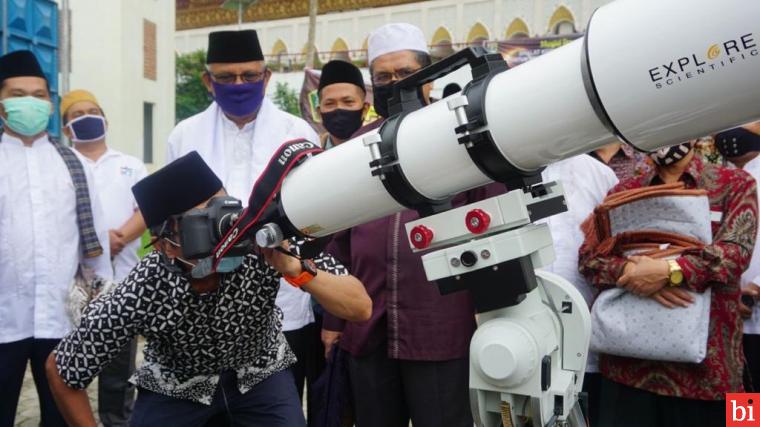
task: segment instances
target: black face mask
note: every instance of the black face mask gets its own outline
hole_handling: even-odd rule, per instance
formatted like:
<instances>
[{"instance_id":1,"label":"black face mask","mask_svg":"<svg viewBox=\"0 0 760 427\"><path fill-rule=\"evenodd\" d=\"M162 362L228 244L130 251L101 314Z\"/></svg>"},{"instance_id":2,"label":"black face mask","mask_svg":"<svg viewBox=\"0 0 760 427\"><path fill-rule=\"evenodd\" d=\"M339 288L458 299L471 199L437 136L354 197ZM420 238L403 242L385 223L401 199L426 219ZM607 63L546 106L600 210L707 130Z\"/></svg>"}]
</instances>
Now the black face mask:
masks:
<instances>
[{"instance_id":1,"label":"black face mask","mask_svg":"<svg viewBox=\"0 0 760 427\"><path fill-rule=\"evenodd\" d=\"M342 140L345 140L349 138L360 128L362 124L363 109L353 110L337 109L330 112L322 113L321 116L323 125L330 134Z\"/></svg>"},{"instance_id":2,"label":"black face mask","mask_svg":"<svg viewBox=\"0 0 760 427\"><path fill-rule=\"evenodd\" d=\"M389 118L389 103L393 93L393 83L380 86L373 86L373 101L375 110L381 117L385 118Z\"/></svg>"},{"instance_id":3,"label":"black face mask","mask_svg":"<svg viewBox=\"0 0 760 427\"><path fill-rule=\"evenodd\" d=\"M659 166L668 166L686 157L692 149L691 143L684 143L661 149L654 152L650 153L650 158Z\"/></svg>"},{"instance_id":4,"label":"black face mask","mask_svg":"<svg viewBox=\"0 0 760 427\"><path fill-rule=\"evenodd\" d=\"M753 151L760 151L760 135L754 133L744 128L739 127L716 134L715 139L715 145L721 155L727 158L731 158L738 157Z\"/></svg>"}]
</instances>

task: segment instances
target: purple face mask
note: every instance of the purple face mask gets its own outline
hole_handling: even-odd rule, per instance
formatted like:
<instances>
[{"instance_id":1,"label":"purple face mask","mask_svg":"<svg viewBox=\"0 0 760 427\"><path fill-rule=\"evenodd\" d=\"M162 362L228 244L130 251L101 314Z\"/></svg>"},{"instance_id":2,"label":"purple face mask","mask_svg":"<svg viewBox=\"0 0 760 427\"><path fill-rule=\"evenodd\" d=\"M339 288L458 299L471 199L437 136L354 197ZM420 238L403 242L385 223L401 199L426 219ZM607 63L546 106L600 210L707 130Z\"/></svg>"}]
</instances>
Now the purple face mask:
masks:
<instances>
[{"instance_id":1,"label":"purple face mask","mask_svg":"<svg viewBox=\"0 0 760 427\"><path fill-rule=\"evenodd\" d=\"M224 112L232 116L239 117L245 117L258 111L262 104L264 97L264 80L254 83L230 84L222 84L212 81L212 85L214 90L214 99Z\"/></svg>"}]
</instances>

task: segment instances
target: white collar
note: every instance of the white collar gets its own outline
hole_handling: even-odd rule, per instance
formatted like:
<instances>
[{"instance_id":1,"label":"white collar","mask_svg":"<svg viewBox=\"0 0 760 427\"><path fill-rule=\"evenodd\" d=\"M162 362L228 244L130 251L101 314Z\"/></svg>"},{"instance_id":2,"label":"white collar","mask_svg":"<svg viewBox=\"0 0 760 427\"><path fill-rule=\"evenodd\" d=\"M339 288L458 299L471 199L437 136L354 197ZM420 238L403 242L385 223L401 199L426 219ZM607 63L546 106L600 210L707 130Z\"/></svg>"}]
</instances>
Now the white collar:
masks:
<instances>
[{"instance_id":1,"label":"white collar","mask_svg":"<svg viewBox=\"0 0 760 427\"><path fill-rule=\"evenodd\" d=\"M106 146L106 151L95 161L86 156L78 150L77 150L75 146L71 148L76 152L79 157L88 163L93 165L97 165L103 162L111 157L117 157L121 155L121 153Z\"/></svg>"},{"instance_id":2,"label":"white collar","mask_svg":"<svg viewBox=\"0 0 760 427\"><path fill-rule=\"evenodd\" d=\"M18 146L25 146L24 142L20 138L13 136L6 132L2 132L2 139L0 142ZM32 147L35 148L47 142L50 142L48 138L48 134L44 133L44 134L32 142Z\"/></svg>"},{"instance_id":3,"label":"white collar","mask_svg":"<svg viewBox=\"0 0 760 427\"><path fill-rule=\"evenodd\" d=\"M254 120L245 124L242 129L238 127L238 125L226 116L226 115L220 107L219 111L221 116L222 124L226 130L233 130L239 132L249 132L254 129L256 123L258 119L258 115ZM259 115L261 111L261 107L259 113Z\"/></svg>"}]
</instances>

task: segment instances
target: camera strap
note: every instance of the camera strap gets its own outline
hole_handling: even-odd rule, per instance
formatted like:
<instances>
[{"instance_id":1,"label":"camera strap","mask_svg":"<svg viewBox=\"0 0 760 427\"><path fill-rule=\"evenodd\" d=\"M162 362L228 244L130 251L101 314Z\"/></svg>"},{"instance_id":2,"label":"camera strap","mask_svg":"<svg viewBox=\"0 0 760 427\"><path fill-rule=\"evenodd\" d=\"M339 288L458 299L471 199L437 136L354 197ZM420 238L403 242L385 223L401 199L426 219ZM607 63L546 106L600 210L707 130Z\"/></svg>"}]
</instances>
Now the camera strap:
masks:
<instances>
[{"instance_id":1,"label":"camera strap","mask_svg":"<svg viewBox=\"0 0 760 427\"><path fill-rule=\"evenodd\" d=\"M214 272L224 255L255 226L260 222L262 216L270 205L275 199L287 174L302 161L308 157L323 151L319 146L305 139L296 139L283 144L274 152L267 166L255 183L249 199L248 206L242 213L240 218L222 239L212 253L212 264Z\"/></svg>"}]
</instances>

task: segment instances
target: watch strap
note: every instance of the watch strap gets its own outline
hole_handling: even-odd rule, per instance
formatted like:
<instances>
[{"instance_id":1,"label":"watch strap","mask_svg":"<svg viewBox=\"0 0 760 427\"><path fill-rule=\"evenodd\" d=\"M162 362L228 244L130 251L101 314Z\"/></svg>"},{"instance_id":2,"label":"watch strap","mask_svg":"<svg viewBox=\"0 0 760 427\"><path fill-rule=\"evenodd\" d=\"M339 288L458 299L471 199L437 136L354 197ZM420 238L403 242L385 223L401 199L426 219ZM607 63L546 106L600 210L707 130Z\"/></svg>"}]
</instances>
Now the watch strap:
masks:
<instances>
[{"instance_id":1,"label":"watch strap","mask_svg":"<svg viewBox=\"0 0 760 427\"><path fill-rule=\"evenodd\" d=\"M317 273L317 271L313 261L309 260L301 260L301 273L295 276L283 275L283 278L290 284L295 287L299 288L313 280Z\"/></svg>"}]
</instances>

